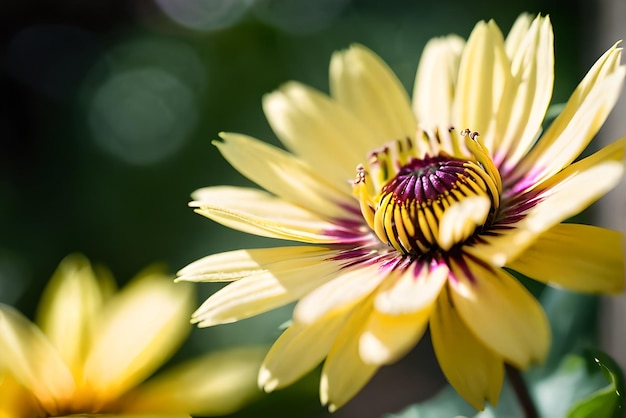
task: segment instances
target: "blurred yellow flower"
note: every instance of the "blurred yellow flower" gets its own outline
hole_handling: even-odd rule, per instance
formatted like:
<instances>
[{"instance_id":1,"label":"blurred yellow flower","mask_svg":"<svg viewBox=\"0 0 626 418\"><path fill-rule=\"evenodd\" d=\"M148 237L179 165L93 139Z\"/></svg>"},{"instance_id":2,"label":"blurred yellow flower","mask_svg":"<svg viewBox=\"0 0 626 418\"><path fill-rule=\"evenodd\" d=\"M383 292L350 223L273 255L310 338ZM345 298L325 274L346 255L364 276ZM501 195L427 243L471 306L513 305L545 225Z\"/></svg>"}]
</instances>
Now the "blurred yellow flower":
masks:
<instances>
[{"instance_id":1,"label":"blurred yellow flower","mask_svg":"<svg viewBox=\"0 0 626 418\"><path fill-rule=\"evenodd\" d=\"M174 285L169 276L156 271L146 270L119 292L115 292L113 279L103 272L97 275L83 256L73 255L63 260L43 294L36 325L10 306L0 304L0 418L56 417L77 414L95 414L107 416L147 416L187 417L191 414L212 415L231 413L253 399L258 392L255 380L262 357L260 349L241 349L213 354L183 363L145 382L181 345L189 332L188 317L195 300L192 287Z\"/></svg>"},{"instance_id":2,"label":"blurred yellow flower","mask_svg":"<svg viewBox=\"0 0 626 418\"><path fill-rule=\"evenodd\" d=\"M552 124L542 134L542 126L551 98L554 79L553 31L548 17L521 15L506 38L494 22L478 22L466 41L454 35L431 40L425 47L416 76L412 103L396 76L376 54L358 44L333 55L330 65L330 97L294 81L263 98L264 111L273 130L290 153L240 134L223 133L216 147L237 170L268 191L233 187L210 187L195 191L191 205L199 213L222 224L252 234L315 245L233 251L203 258L179 271L179 281L235 281L211 296L192 316L201 327L232 322L296 301L293 322L269 351L259 375L259 383L267 392L290 384L324 360L321 379L321 399L332 411L346 403L366 384L380 367L394 362L411 350L430 326L435 353L448 382L477 410L497 402L504 377L505 362L521 370L544 359L550 345L550 330L542 308L524 286L502 267L513 269L541 282L585 292L619 292L624 286L624 258L620 233L593 226L560 223L590 205L618 183L624 172L625 137L586 158L576 161L603 123L620 94L626 68L620 64L621 49L614 45L595 63Z\"/></svg>"}]
</instances>

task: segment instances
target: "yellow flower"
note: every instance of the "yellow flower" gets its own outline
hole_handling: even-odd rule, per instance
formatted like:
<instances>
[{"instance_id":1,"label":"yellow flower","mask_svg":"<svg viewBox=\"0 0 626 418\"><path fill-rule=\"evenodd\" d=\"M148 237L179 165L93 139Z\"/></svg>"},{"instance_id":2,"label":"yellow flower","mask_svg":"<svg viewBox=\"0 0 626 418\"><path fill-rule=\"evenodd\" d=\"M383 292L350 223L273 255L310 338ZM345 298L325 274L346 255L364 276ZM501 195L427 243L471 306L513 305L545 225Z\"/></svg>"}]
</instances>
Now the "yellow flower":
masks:
<instances>
[{"instance_id":1,"label":"yellow flower","mask_svg":"<svg viewBox=\"0 0 626 418\"><path fill-rule=\"evenodd\" d=\"M192 316L201 327L240 320L297 300L291 325L267 353L258 382L267 392L291 384L325 359L321 379L321 399L332 411L351 399L380 367L394 362L411 350L430 326L435 353L446 378L471 405L482 410L485 400L495 405L502 385L505 362L521 370L544 359L550 344L550 330L543 311L531 294L503 266L548 284L585 292L619 292L625 284L621 234L594 226L560 223L581 211L617 184L624 170L625 137L586 158L574 162L600 128L618 98L626 69L619 64L621 50L614 45L597 61L569 99L562 112L545 132L540 131L553 92L553 33L548 17L522 15L505 38L494 22L478 22L466 42L455 35L434 39L426 45L418 68L412 103L396 77L378 56L358 44L332 56L330 67L330 97L293 81L263 99L263 107L271 127L290 153L240 134L224 133L216 146L236 169L268 191L233 187L213 187L196 190L191 205L198 213L229 227L257 235L301 242L314 245L232 251L203 258L179 271L180 281L234 281L210 297Z\"/></svg>"},{"instance_id":2,"label":"yellow flower","mask_svg":"<svg viewBox=\"0 0 626 418\"><path fill-rule=\"evenodd\" d=\"M84 256L68 256L61 264L44 293L38 314L38 327L9 305L0 306L0 418L20 418L53 417L77 414L100 414L104 416L187 417L191 414L225 414L233 411L252 399L258 391L254 380L263 354L257 349L241 349L198 358L182 364L143 383L146 379L176 351L189 332L188 319L194 300L192 287L173 285L170 277L155 271L145 271L119 292L115 294L113 280L106 274L96 275Z\"/></svg>"}]
</instances>

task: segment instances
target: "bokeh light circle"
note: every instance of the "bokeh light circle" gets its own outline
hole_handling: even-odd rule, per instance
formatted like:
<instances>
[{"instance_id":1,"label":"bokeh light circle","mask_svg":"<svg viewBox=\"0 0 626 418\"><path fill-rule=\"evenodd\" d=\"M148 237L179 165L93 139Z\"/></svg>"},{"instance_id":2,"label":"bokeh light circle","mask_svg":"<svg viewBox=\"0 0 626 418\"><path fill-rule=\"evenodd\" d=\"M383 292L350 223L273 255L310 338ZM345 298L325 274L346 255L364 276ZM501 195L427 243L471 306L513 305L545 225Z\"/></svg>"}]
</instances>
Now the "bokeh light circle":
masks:
<instances>
[{"instance_id":1,"label":"bokeh light circle","mask_svg":"<svg viewBox=\"0 0 626 418\"><path fill-rule=\"evenodd\" d=\"M163 13L176 22L188 28L199 30L215 30L229 27L238 21L248 9L253 0L154 0Z\"/></svg>"},{"instance_id":2,"label":"bokeh light circle","mask_svg":"<svg viewBox=\"0 0 626 418\"><path fill-rule=\"evenodd\" d=\"M158 161L178 150L197 123L197 113L194 103L194 97L190 89L175 76L159 68L149 67L114 74L100 86L93 96L88 114L88 123L93 138L102 149L129 163L138 164L150 164Z\"/></svg>"}]
</instances>

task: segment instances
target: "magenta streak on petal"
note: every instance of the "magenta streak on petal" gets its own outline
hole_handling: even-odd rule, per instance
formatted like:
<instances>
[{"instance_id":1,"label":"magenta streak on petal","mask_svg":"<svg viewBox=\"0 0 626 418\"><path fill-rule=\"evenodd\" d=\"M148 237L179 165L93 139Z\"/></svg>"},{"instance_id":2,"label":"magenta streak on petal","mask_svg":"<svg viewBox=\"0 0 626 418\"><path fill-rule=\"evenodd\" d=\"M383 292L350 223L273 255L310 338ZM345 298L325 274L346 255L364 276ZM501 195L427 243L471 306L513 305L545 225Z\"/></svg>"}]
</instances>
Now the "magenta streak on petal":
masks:
<instances>
[{"instance_id":1,"label":"magenta streak on petal","mask_svg":"<svg viewBox=\"0 0 626 418\"><path fill-rule=\"evenodd\" d=\"M489 236L494 237L499 236L502 234L496 229L492 229L481 232L482 233L474 238L475 242L482 243L486 243L486 241L480 237L485 236ZM506 228L497 228L501 230ZM511 229L513 228L508 228Z\"/></svg>"},{"instance_id":2,"label":"magenta streak on petal","mask_svg":"<svg viewBox=\"0 0 626 418\"><path fill-rule=\"evenodd\" d=\"M370 232L359 211L359 217L354 219L348 218L337 218L332 220L334 227L322 230L322 233L327 236L339 238L338 244L352 244L366 241L370 239Z\"/></svg>"},{"instance_id":3,"label":"magenta streak on petal","mask_svg":"<svg viewBox=\"0 0 626 418\"><path fill-rule=\"evenodd\" d=\"M450 270L448 274L448 278L450 281L451 282L456 284L459 281L458 278L452 270Z\"/></svg>"},{"instance_id":4,"label":"magenta streak on petal","mask_svg":"<svg viewBox=\"0 0 626 418\"><path fill-rule=\"evenodd\" d=\"M504 193L505 197L517 194L528 190L534 186L537 182L539 175L542 170L537 169L525 174L523 177L513 181L512 185L508 185L509 181L506 181L505 186L506 192Z\"/></svg>"},{"instance_id":5,"label":"magenta streak on petal","mask_svg":"<svg viewBox=\"0 0 626 418\"><path fill-rule=\"evenodd\" d=\"M361 210L359 206L356 202L353 204L348 204L344 202L340 202L342 203L337 203L337 207L338 206L350 213L353 214L360 219L361 217Z\"/></svg>"},{"instance_id":6,"label":"magenta streak on petal","mask_svg":"<svg viewBox=\"0 0 626 418\"><path fill-rule=\"evenodd\" d=\"M514 217L520 215L524 215L532 208L541 202L544 198L545 191L533 190L529 192L521 194L503 201L503 205L497 219L496 224L510 217Z\"/></svg>"},{"instance_id":7,"label":"magenta streak on petal","mask_svg":"<svg viewBox=\"0 0 626 418\"><path fill-rule=\"evenodd\" d=\"M416 279L418 278L420 274L424 267L424 265L422 262L415 260L411 265L413 268L413 278Z\"/></svg>"},{"instance_id":8,"label":"magenta streak on petal","mask_svg":"<svg viewBox=\"0 0 626 418\"><path fill-rule=\"evenodd\" d=\"M503 226L506 225L516 223L520 221L525 218L526 214L518 214L514 215L511 215L499 220L498 221L494 226L495 227Z\"/></svg>"},{"instance_id":9,"label":"magenta streak on petal","mask_svg":"<svg viewBox=\"0 0 626 418\"><path fill-rule=\"evenodd\" d=\"M501 235L502 230L503 231L510 231L516 229L516 227L514 226L503 224L496 224L492 226L490 231L488 231L482 235L489 235L494 236Z\"/></svg>"},{"instance_id":10,"label":"magenta streak on petal","mask_svg":"<svg viewBox=\"0 0 626 418\"><path fill-rule=\"evenodd\" d=\"M364 231L360 231L353 229L334 228L332 229L326 229L321 231L324 236L336 238L335 244L353 244L364 243L368 242L370 238L369 234Z\"/></svg>"},{"instance_id":11,"label":"magenta streak on petal","mask_svg":"<svg viewBox=\"0 0 626 418\"><path fill-rule=\"evenodd\" d=\"M345 262L341 266L342 269L353 267L359 265L363 265L368 266L373 265L377 265L380 270L386 270L390 271L398 268L406 257L394 251L386 252L381 254L376 250L374 246L368 245L364 245L356 248L348 248L338 251L331 259Z\"/></svg>"},{"instance_id":12,"label":"magenta streak on petal","mask_svg":"<svg viewBox=\"0 0 626 418\"><path fill-rule=\"evenodd\" d=\"M332 220L332 223L341 229L346 230L350 230L355 231L355 234L362 234L361 230L364 225L364 221L361 213L359 212L359 218L336 218Z\"/></svg>"},{"instance_id":13,"label":"magenta streak on petal","mask_svg":"<svg viewBox=\"0 0 626 418\"><path fill-rule=\"evenodd\" d=\"M505 160L507 156L507 151L496 151L491 158L491 160L503 177L510 175L511 171L513 170L515 166L510 164Z\"/></svg>"},{"instance_id":14,"label":"magenta streak on petal","mask_svg":"<svg viewBox=\"0 0 626 418\"><path fill-rule=\"evenodd\" d=\"M469 280L473 284L477 284L477 278L472 272L469 268L466 260L471 259L475 264L479 264L488 270L493 268L482 260L470 254L464 254L456 258L454 259L456 260L463 273Z\"/></svg>"},{"instance_id":15,"label":"magenta streak on petal","mask_svg":"<svg viewBox=\"0 0 626 418\"><path fill-rule=\"evenodd\" d=\"M368 246L362 246L358 247L354 247L343 249L339 249L335 255L330 259L339 260L350 260L363 258L371 256L373 250Z\"/></svg>"}]
</instances>

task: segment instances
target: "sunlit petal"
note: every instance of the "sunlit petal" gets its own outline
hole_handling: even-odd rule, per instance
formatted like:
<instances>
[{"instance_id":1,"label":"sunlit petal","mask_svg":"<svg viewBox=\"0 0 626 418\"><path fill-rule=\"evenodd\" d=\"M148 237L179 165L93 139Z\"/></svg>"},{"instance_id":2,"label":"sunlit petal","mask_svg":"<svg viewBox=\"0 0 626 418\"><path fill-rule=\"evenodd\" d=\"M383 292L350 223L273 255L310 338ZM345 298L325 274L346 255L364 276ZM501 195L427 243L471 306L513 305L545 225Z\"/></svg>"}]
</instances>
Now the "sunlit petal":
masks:
<instances>
[{"instance_id":1,"label":"sunlit petal","mask_svg":"<svg viewBox=\"0 0 626 418\"><path fill-rule=\"evenodd\" d=\"M312 243L340 243L346 241L344 229L328 221L323 220L318 214L259 190L225 186L218 186L198 190L193 194L194 201L189 205L196 208L196 212L226 226L248 233L274 238L286 239Z\"/></svg>"},{"instance_id":2,"label":"sunlit petal","mask_svg":"<svg viewBox=\"0 0 626 418\"><path fill-rule=\"evenodd\" d=\"M540 186L545 189L540 201L519 221L508 225L506 230L501 230L498 234L482 237L481 242L466 248L467 252L494 265L502 266L511 262L533 243L543 232L567 218L576 214L617 185L623 175L626 140L626 136L592 155L569 166Z\"/></svg>"},{"instance_id":3,"label":"sunlit petal","mask_svg":"<svg viewBox=\"0 0 626 418\"><path fill-rule=\"evenodd\" d=\"M521 13L516 19L505 39L505 49L508 56L513 57L519 50L523 41L527 35L534 17L527 13Z\"/></svg>"},{"instance_id":4,"label":"sunlit petal","mask_svg":"<svg viewBox=\"0 0 626 418\"><path fill-rule=\"evenodd\" d=\"M374 309L367 320L364 330L359 339L359 355L363 363L382 366L392 364L408 353L417 343L425 332L432 308L432 304L418 311L406 314L392 315L381 313Z\"/></svg>"},{"instance_id":5,"label":"sunlit petal","mask_svg":"<svg viewBox=\"0 0 626 418\"><path fill-rule=\"evenodd\" d=\"M219 253L204 257L188 265L179 271L177 281L207 282L224 281L233 281L265 271L268 267L275 263L291 259L305 259L309 257L318 257L332 251L327 248L310 246L292 246L261 249L255 249L237 250Z\"/></svg>"},{"instance_id":6,"label":"sunlit petal","mask_svg":"<svg viewBox=\"0 0 626 418\"><path fill-rule=\"evenodd\" d=\"M531 24L522 39L509 42L507 36L507 53L509 45L520 42L515 49L511 49L511 68L513 80L512 94L513 98L504 104L509 107L507 112L501 112L497 124L502 127L496 146L497 152L496 160L498 164L502 163L502 172L509 172L528 151L541 131L542 123L551 99L554 80L554 42L552 28L549 18L538 16Z\"/></svg>"},{"instance_id":7,"label":"sunlit petal","mask_svg":"<svg viewBox=\"0 0 626 418\"><path fill-rule=\"evenodd\" d=\"M99 331L93 335L92 348L87 357L85 365L85 375L98 396L104 397L103 401L113 399L118 395L141 382L166 360L180 345L191 329L187 326L194 295L192 287L184 284L173 284L170 278L160 273L148 271L138 277L110 300L98 319L96 326Z\"/></svg>"},{"instance_id":8,"label":"sunlit petal","mask_svg":"<svg viewBox=\"0 0 626 418\"><path fill-rule=\"evenodd\" d=\"M615 45L599 59L579 85L568 101L564 109L547 130L533 149L520 163L513 174L513 178L520 178L537 183L554 174L573 161L585 148L602 125L615 104L620 94L626 72L626 66L620 66L621 49Z\"/></svg>"},{"instance_id":9,"label":"sunlit petal","mask_svg":"<svg viewBox=\"0 0 626 418\"><path fill-rule=\"evenodd\" d=\"M70 367L76 379L82 379L82 368L88 348L94 319L103 303L103 296L99 282L87 259L79 255L71 255L64 259L60 264L43 293L38 312L38 324L49 340L53 344L66 365Z\"/></svg>"},{"instance_id":10,"label":"sunlit petal","mask_svg":"<svg viewBox=\"0 0 626 418\"><path fill-rule=\"evenodd\" d=\"M480 195L475 197L468 197L460 201L453 204L443 212L440 222L437 241L439 245L444 251L448 251L455 244L464 241L470 237L478 227L484 224L492 208L491 200L486 197Z\"/></svg>"},{"instance_id":11,"label":"sunlit petal","mask_svg":"<svg viewBox=\"0 0 626 418\"><path fill-rule=\"evenodd\" d=\"M488 149L492 150L497 137L494 115L500 114L503 99L510 99L512 84L511 65L504 48L504 40L501 32L494 22L479 22L473 30L463 51L461 58L456 92L453 105L453 119L452 123L462 129L468 129L479 132L483 142Z\"/></svg>"},{"instance_id":12,"label":"sunlit petal","mask_svg":"<svg viewBox=\"0 0 626 418\"><path fill-rule=\"evenodd\" d=\"M307 324L312 324L331 311L347 309L360 301L372 292L387 276L389 272L375 264L359 266L347 268L330 281L310 292L299 301L294 310L293 316L296 321Z\"/></svg>"},{"instance_id":13,"label":"sunlit petal","mask_svg":"<svg viewBox=\"0 0 626 418\"><path fill-rule=\"evenodd\" d=\"M347 50L335 53L331 59L330 70L330 84L331 94L341 104L354 114L378 140L380 144L393 139L414 138L417 124L411 108L410 101L405 89L392 71L378 56L368 49L360 45L353 45Z\"/></svg>"},{"instance_id":14,"label":"sunlit petal","mask_svg":"<svg viewBox=\"0 0 626 418\"><path fill-rule=\"evenodd\" d=\"M417 70L413 93L413 110L420 125L425 128L443 127L447 128L452 122L451 112L458 73L459 64L465 41L457 36L452 35L445 37L432 39L425 45Z\"/></svg>"},{"instance_id":15,"label":"sunlit petal","mask_svg":"<svg viewBox=\"0 0 626 418\"><path fill-rule=\"evenodd\" d=\"M0 304L0 365L0 370L5 370L12 374L18 382L31 392L45 411L53 416L58 414L58 405L71 397L75 389L75 383L70 370L63 361L54 347L40 330L26 318L12 307Z\"/></svg>"},{"instance_id":16,"label":"sunlit petal","mask_svg":"<svg viewBox=\"0 0 626 418\"><path fill-rule=\"evenodd\" d=\"M289 303L295 300L336 277L340 269L340 262L333 262L328 260L330 253L322 252L315 257L290 259L265 266L266 270L248 277L245 281L241 280L228 285L212 295L198 309L192 316L192 321L203 327L232 322L268 311Z\"/></svg>"},{"instance_id":17,"label":"sunlit petal","mask_svg":"<svg viewBox=\"0 0 626 418\"><path fill-rule=\"evenodd\" d=\"M468 266L453 270L457 279L450 281L451 300L465 326L484 344L490 349L518 368L525 369L532 363L542 361L545 357L550 345L550 332L548 322L540 305L528 291L515 279L503 270L484 266L468 260Z\"/></svg>"},{"instance_id":18,"label":"sunlit petal","mask_svg":"<svg viewBox=\"0 0 626 418\"><path fill-rule=\"evenodd\" d=\"M267 119L275 133L284 144L310 166L315 168L318 175L330 180L341 190L349 191L348 180L354 176L355 167L369 150L380 145L381 139L364 124L338 103L311 88L295 82L290 82L281 87L281 89L264 97L263 106Z\"/></svg>"},{"instance_id":19,"label":"sunlit petal","mask_svg":"<svg viewBox=\"0 0 626 418\"><path fill-rule=\"evenodd\" d=\"M258 380L259 386L268 392L284 387L292 383L321 363L328 353L338 334L345 322L346 318L350 311L333 312L319 319L312 324L303 324L295 322L279 337L267 354L260 371Z\"/></svg>"},{"instance_id":20,"label":"sunlit petal","mask_svg":"<svg viewBox=\"0 0 626 418\"><path fill-rule=\"evenodd\" d=\"M493 405L497 404L504 377L504 370L502 358L486 347L481 341L477 339L460 318L458 312L452 305L448 291L444 290L439 299L430 319L431 338L437 359L442 370L448 381L463 397L473 407L478 410L483 410L485 399Z\"/></svg>"},{"instance_id":21,"label":"sunlit petal","mask_svg":"<svg viewBox=\"0 0 626 418\"><path fill-rule=\"evenodd\" d=\"M291 154L243 135L222 132L221 136L224 142L215 142L223 156L240 172L268 191L295 204L328 217L340 218L354 215L354 211L350 212L346 209L354 205L351 195L342 183L343 190L337 189L311 168L307 166Z\"/></svg>"},{"instance_id":22,"label":"sunlit petal","mask_svg":"<svg viewBox=\"0 0 626 418\"><path fill-rule=\"evenodd\" d=\"M151 413L145 414L141 413L137 414L136 413L106 414L99 414L76 414L61 416L57 416L54 418L192 418L191 415L178 413L169 413L159 414Z\"/></svg>"},{"instance_id":23,"label":"sunlit petal","mask_svg":"<svg viewBox=\"0 0 626 418\"><path fill-rule=\"evenodd\" d=\"M320 389L320 397L322 404L327 405L331 413L348 401L368 382L378 369L379 365L367 364L360 358L359 347L360 336L371 312L371 298L355 308L334 342L322 369Z\"/></svg>"},{"instance_id":24,"label":"sunlit petal","mask_svg":"<svg viewBox=\"0 0 626 418\"><path fill-rule=\"evenodd\" d=\"M374 301L374 306L376 310L383 314L392 315L399 315L415 313L429 307L437 297L448 276L448 269L445 264L441 264L433 266L416 264L400 274L396 281L387 280L376 294Z\"/></svg>"},{"instance_id":25,"label":"sunlit petal","mask_svg":"<svg viewBox=\"0 0 626 418\"><path fill-rule=\"evenodd\" d=\"M624 289L624 260L623 233L593 226L573 224L561 224L553 227L544 233L528 248L524 251L523 255L512 262L508 267L537 280L553 285L561 286L572 290L584 292L619 293Z\"/></svg>"}]
</instances>

